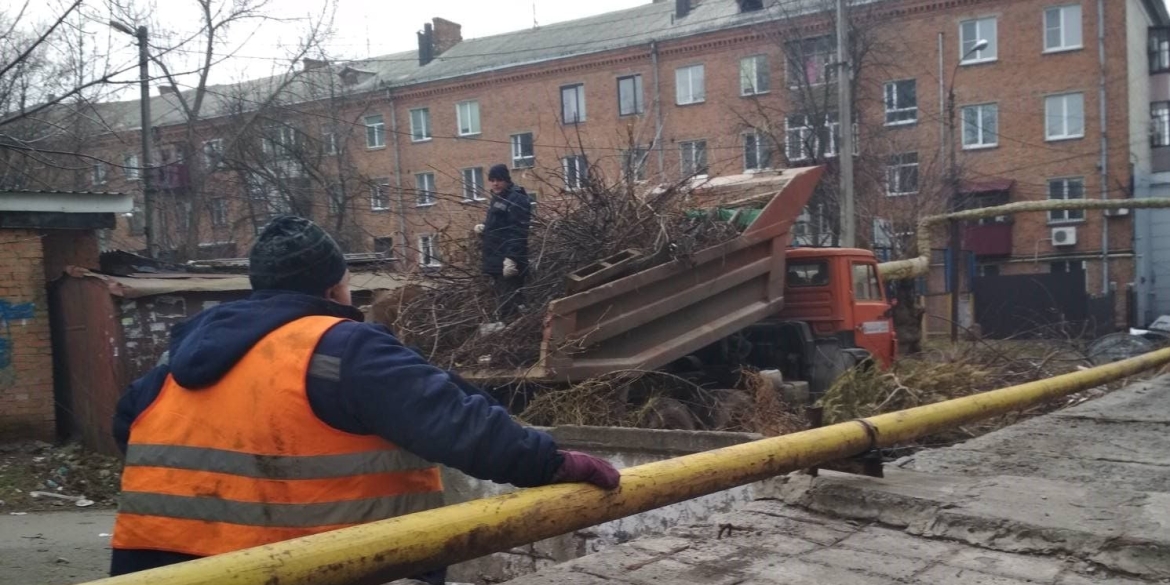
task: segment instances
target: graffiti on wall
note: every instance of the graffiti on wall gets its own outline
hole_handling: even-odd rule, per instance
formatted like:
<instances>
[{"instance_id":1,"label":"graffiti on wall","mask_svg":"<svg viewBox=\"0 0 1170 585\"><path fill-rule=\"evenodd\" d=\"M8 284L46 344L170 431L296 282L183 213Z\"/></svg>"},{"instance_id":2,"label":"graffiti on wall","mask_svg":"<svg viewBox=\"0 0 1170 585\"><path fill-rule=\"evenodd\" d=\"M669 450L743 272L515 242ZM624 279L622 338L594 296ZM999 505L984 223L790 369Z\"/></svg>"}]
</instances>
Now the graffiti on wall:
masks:
<instances>
[{"instance_id":1,"label":"graffiti on wall","mask_svg":"<svg viewBox=\"0 0 1170 585\"><path fill-rule=\"evenodd\" d=\"M35 305L31 303L22 303L16 304L0 299L0 338L0 370L8 369L11 365L14 348L12 343L11 326L11 321L21 321L33 318L35 313Z\"/></svg>"}]
</instances>

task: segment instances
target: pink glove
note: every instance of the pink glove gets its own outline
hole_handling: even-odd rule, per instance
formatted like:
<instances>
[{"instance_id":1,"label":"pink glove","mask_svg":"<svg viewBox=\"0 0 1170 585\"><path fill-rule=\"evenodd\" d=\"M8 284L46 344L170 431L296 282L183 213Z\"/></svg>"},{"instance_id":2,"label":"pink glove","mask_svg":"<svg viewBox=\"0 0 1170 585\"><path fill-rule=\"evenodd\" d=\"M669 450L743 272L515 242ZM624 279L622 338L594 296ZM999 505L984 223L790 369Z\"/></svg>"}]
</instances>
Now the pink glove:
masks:
<instances>
[{"instance_id":1,"label":"pink glove","mask_svg":"<svg viewBox=\"0 0 1170 585\"><path fill-rule=\"evenodd\" d=\"M605 489L614 489L619 486L620 474L614 467L604 460L581 452L561 450L559 454L563 456L563 463L553 477L553 483L586 482Z\"/></svg>"}]
</instances>

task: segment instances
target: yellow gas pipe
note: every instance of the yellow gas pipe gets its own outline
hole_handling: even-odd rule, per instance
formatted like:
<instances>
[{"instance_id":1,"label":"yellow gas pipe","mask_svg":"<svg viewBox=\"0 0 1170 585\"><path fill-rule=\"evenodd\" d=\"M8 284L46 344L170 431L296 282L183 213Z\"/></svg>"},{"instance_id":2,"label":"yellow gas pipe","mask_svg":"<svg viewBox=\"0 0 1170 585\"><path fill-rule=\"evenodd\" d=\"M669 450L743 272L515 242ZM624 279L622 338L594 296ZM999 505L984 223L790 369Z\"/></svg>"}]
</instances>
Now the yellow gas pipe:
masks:
<instances>
[{"instance_id":1,"label":"yellow gas pipe","mask_svg":"<svg viewBox=\"0 0 1170 585\"><path fill-rule=\"evenodd\" d=\"M699 496L884 447L904 443L944 429L1028 407L1170 363L1170 349L1164 349L1127 360L1051 378L925 406L629 468L622 471L622 488L611 493L584 484L563 484L530 489L318 535L278 543L115 578L94 581L89 585L350 585L382 583L430 568L451 564Z\"/></svg>"}]
</instances>

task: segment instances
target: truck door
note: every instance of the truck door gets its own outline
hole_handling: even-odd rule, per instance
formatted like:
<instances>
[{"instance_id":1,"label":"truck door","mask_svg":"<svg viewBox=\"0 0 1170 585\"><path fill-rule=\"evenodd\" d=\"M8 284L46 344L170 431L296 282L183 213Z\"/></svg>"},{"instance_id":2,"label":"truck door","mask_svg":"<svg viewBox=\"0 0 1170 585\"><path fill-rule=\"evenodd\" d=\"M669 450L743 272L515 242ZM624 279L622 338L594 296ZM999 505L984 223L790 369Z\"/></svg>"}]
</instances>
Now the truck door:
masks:
<instances>
[{"instance_id":1,"label":"truck door","mask_svg":"<svg viewBox=\"0 0 1170 585\"><path fill-rule=\"evenodd\" d=\"M883 366L889 366L894 358L895 346L895 337L892 320L889 316L889 306L878 278L876 263L855 261L852 265L852 285L854 336L857 346L866 350Z\"/></svg>"}]
</instances>

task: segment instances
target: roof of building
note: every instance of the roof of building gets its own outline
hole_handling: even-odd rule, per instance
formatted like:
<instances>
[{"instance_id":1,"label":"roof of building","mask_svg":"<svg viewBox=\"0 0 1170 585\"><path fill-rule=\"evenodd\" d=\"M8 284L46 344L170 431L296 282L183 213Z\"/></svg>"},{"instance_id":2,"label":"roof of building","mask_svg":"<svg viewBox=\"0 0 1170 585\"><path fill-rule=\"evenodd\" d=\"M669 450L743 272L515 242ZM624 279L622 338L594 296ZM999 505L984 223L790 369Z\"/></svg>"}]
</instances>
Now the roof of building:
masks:
<instances>
[{"instance_id":1,"label":"roof of building","mask_svg":"<svg viewBox=\"0 0 1170 585\"><path fill-rule=\"evenodd\" d=\"M419 66L418 49L262 78L236 84L209 86L201 117L205 119L228 115L241 107L258 106L277 88L282 92L281 103L295 103L322 99L334 92L355 95L387 88L404 87L554 60L603 52L732 28L753 25L826 10L824 0L788 0L767 4L763 10L740 13L737 0L702 0L682 19L675 18L675 3L663 1L589 17L491 36L462 40L424 66ZM119 130L140 128L139 100L96 104L100 117L110 127ZM155 126L182 124L186 119L178 96L168 93L151 97L152 121ZM338 78L338 73L346 69L372 73L368 78L346 87ZM858 0L867 4L889 0ZM193 89L184 92L184 96L193 95Z\"/></svg>"},{"instance_id":2,"label":"roof of building","mask_svg":"<svg viewBox=\"0 0 1170 585\"><path fill-rule=\"evenodd\" d=\"M73 278L93 278L106 283L112 295L130 299L169 294L192 292L231 292L252 290L248 277L244 275L195 274L187 273L142 273L125 276L116 276L98 273L78 267L68 267L65 272ZM349 284L351 291L360 292L397 289L407 284L408 280L401 276L385 273L369 272L351 274Z\"/></svg>"},{"instance_id":3,"label":"roof of building","mask_svg":"<svg viewBox=\"0 0 1170 585\"><path fill-rule=\"evenodd\" d=\"M1 189L0 194L0 211L17 212L86 213L124 213L131 212L133 208L133 197L129 194L117 192L21 189Z\"/></svg>"}]
</instances>

